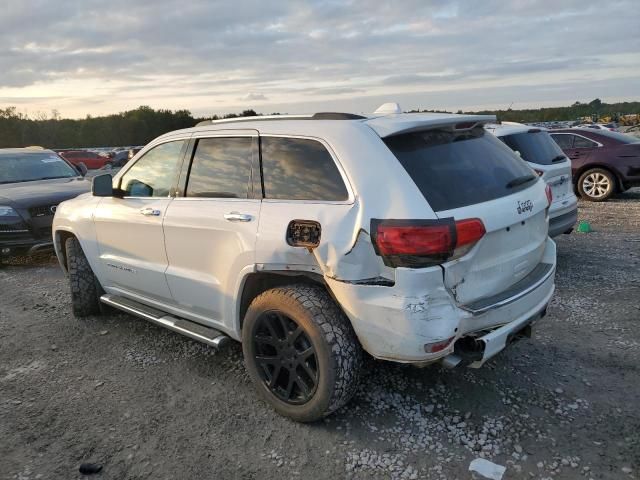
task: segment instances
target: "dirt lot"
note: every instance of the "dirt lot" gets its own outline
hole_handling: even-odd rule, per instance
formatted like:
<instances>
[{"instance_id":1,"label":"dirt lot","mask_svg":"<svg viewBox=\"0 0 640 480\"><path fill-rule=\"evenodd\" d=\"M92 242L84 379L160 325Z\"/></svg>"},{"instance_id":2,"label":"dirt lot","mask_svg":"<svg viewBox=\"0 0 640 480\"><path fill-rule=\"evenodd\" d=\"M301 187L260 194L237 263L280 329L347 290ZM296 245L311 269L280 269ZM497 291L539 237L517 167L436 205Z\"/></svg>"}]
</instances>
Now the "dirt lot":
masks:
<instances>
[{"instance_id":1,"label":"dirt lot","mask_svg":"<svg viewBox=\"0 0 640 480\"><path fill-rule=\"evenodd\" d=\"M234 345L221 353L127 315L77 320L70 313L68 288L63 275L52 259L0 267L0 479L65 479L81 477L77 467L86 460L104 465L96 479L243 479L392 478L467 479L470 460L482 456L508 468L504 479L555 478L615 479L640 478L640 192L635 190L605 204L580 203L580 218L590 221L595 232L559 237L557 291L546 319L540 323L534 339L517 343L481 370L444 370L438 366L422 369L372 362L355 399L343 410L316 425L299 425L278 416L257 399L242 365L240 346Z\"/></svg>"}]
</instances>

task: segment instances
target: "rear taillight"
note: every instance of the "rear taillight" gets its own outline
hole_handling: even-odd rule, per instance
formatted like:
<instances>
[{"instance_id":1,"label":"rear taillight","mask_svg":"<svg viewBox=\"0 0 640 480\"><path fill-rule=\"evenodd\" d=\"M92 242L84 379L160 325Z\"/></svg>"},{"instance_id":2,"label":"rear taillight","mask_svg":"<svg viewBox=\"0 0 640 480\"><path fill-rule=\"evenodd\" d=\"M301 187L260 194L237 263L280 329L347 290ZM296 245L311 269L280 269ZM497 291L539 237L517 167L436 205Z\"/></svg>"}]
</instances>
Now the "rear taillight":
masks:
<instances>
[{"instance_id":1,"label":"rear taillight","mask_svg":"<svg viewBox=\"0 0 640 480\"><path fill-rule=\"evenodd\" d=\"M548 206L550 206L551 205L553 200L553 196L551 188L549 185L546 185L546 186L545 190L548 202Z\"/></svg>"},{"instance_id":2,"label":"rear taillight","mask_svg":"<svg viewBox=\"0 0 640 480\"><path fill-rule=\"evenodd\" d=\"M544 171L539 170L535 169L534 168L535 173L540 177L542 177L544 175Z\"/></svg>"},{"instance_id":3,"label":"rear taillight","mask_svg":"<svg viewBox=\"0 0 640 480\"><path fill-rule=\"evenodd\" d=\"M480 219L475 218L456 221L452 218L436 220L383 220L373 219L371 228L375 252L382 257L386 265L394 267L404 267L417 268L434 265L462 256L470 250L486 233L484 225Z\"/></svg>"}]
</instances>

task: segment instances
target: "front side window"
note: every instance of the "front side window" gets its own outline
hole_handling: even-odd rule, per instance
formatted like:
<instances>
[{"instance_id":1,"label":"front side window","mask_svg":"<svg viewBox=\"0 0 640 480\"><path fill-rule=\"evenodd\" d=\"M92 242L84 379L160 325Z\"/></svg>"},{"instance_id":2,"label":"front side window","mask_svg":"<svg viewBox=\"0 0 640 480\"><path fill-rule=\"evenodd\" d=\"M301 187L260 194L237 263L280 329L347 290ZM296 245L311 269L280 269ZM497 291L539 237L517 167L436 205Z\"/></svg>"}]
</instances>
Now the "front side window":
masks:
<instances>
[{"instance_id":1,"label":"front side window","mask_svg":"<svg viewBox=\"0 0 640 480\"><path fill-rule=\"evenodd\" d=\"M134 164L124 175L121 179L120 188L126 196L141 197L169 197L172 187L176 184L179 168L186 142L184 139L160 144L149 151Z\"/></svg>"},{"instance_id":2,"label":"front side window","mask_svg":"<svg viewBox=\"0 0 640 480\"><path fill-rule=\"evenodd\" d=\"M320 142L308 139L276 137L261 137L261 144L262 164L265 198L272 199L325 201L343 201L348 199L348 192L336 164L328 151Z\"/></svg>"},{"instance_id":3,"label":"front side window","mask_svg":"<svg viewBox=\"0 0 640 480\"><path fill-rule=\"evenodd\" d=\"M570 149L573 148L573 135L567 134L551 134L553 139L558 145L562 150Z\"/></svg>"},{"instance_id":4,"label":"front side window","mask_svg":"<svg viewBox=\"0 0 640 480\"><path fill-rule=\"evenodd\" d=\"M250 185L254 139L250 137L238 137L234 138L207 138L198 140L193 158L185 195L191 197L244 198L248 198L248 190Z\"/></svg>"},{"instance_id":5,"label":"front side window","mask_svg":"<svg viewBox=\"0 0 640 480\"><path fill-rule=\"evenodd\" d=\"M597 144L596 143L581 136L574 136L574 139L573 148L593 148L597 146Z\"/></svg>"}]
</instances>

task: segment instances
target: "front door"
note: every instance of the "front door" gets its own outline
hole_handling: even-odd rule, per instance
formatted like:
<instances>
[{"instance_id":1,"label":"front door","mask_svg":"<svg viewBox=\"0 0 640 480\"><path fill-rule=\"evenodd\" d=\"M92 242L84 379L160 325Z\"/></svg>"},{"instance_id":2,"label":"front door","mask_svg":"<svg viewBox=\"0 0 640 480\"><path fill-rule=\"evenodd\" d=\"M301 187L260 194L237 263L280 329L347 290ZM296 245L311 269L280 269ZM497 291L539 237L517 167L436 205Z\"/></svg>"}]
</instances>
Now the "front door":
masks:
<instances>
[{"instance_id":1,"label":"front door","mask_svg":"<svg viewBox=\"0 0 640 480\"><path fill-rule=\"evenodd\" d=\"M194 139L194 148L189 173L183 195L174 199L167 210L164 222L165 241L168 263L166 278L178 308L182 308L192 314L193 319L225 329L232 329L238 283L244 271L253 269L255 264L255 244L261 205L260 192L253 193L252 174L259 178L257 132L249 130L226 132L223 136L205 136Z\"/></svg>"},{"instance_id":2,"label":"front door","mask_svg":"<svg viewBox=\"0 0 640 480\"><path fill-rule=\"evenodd\" d=\"M94 219L97 239L100 250L100 261L106 279L104 287L108 292L135 295L163 302L171 302L172 296L165 278L167 263L162 223L167 210L172 201L171 195L176 184L182 160L187 144L187 140L176 140L160 144L151 149L119 178L118 184L124 198L109 197L103 199L95 210Z\"/></svg>"}]
</instances>

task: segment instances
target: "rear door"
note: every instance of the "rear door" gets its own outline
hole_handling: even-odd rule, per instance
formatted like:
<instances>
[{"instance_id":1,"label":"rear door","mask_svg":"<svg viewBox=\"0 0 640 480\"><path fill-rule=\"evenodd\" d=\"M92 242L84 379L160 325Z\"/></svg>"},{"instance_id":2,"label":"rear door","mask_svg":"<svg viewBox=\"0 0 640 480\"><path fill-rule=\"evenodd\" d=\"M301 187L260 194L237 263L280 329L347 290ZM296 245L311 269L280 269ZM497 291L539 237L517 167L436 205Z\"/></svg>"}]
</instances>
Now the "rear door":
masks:
<instances>
[{"instance_id":1,"label":"rear door","mask_svg":"<svg viewBox=\"0 0 640 480\"><path fill-rule=\"evenodd\" d=\"M168 262L166 278L177 306L197 315L202 322L231 327L232 312L235 311L237 283L245 269L253 271L255 263L255 247L261 204L261 191L254 193L252 178L257 177L259 186L258 133L251 130L240 130L217 134L201 134L193 137L194 145L190 159L190 166L183 190L173 201L167 211L164 221L164 231Z\"/></svg>"},{"instance_id":2,"label":"rear door","mask_svg":"<svg viewBox=\"0 0 640 480\"><path fill-rule=\"evenodd\" d=\"M502 292L529 274L541 261L545 247L548 231L547 201L544 184L530 167L508 147L480 126L467 131L431 130L394 136L383 139L412 178L439 218L453 218L457 220L477 218L483 222L487 233L468 253L457 259L443 264L445 283L454 294L459 303L464 304Z\"/></svg>"},{"instance_id":3,"label":"rear door","mask_svg":"<svg viewBox=\"0 0 640 480\"><path fill-rule=\"evenodd\" d=\"M163 302L171 302L172 298L165 276L167 261L162 223L168 207L172 201L173 192L177 184L179 171L188 141L184 140L175 140L159 144L148 151L115 182L124 192L124 198L108 197L101 200L94 213L94 221L100 252L100 262L107 280L104 286L113 289L118 293L127 293L146 297Z\"/></svg>"}]
</instances>

